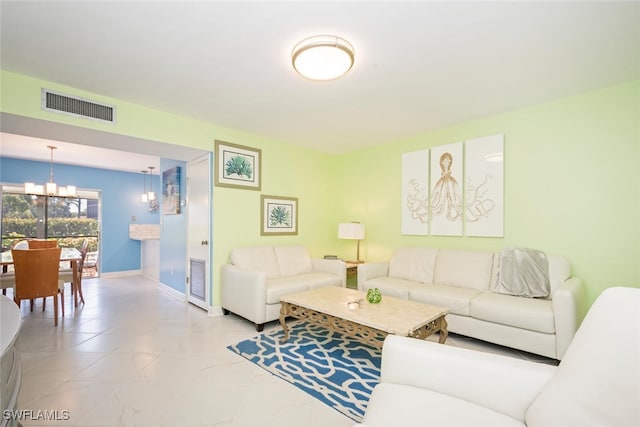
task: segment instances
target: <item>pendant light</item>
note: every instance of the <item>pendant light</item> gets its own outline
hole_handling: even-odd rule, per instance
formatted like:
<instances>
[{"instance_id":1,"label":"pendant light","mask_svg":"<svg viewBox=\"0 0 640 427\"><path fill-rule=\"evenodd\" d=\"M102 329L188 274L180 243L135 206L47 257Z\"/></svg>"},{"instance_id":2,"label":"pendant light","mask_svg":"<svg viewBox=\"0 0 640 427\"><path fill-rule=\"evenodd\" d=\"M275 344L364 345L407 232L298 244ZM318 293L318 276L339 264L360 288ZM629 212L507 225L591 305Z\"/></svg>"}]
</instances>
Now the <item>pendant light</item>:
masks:
<instances>
[{"instance_id":1,"label":"pendant light","mask_svg":"<svg viewBox=\"0 0 640 427\"><path fill-rule=\"evenodd\" d=\"M148 192L146 192L148 203L149 201L149 212L153 213L157 212L159 206L158 205L156 194L153 190L153 170L156 169L152 166L148 166L150 177L150 188Z\"/></svg>"},{"instance_id":2,"label":"pendant light","mask_svg":"<svg viewBox=\"0 0 640 427\"><path fill-rule=\"evenodd\" d=\"M143 175L143 192L141 195L141 202L145 202L144 203L148 202L148 195L146 191L146 174L149 172L146 170L142 170L141 172Z\"/></svg>"},{"instance_id":3,"label":"pendant light","mask_svg":"<svg viewBox=\"0 0 640 427\"><path fill-rule=\"evenodd\" d=\"M152 201L155 200L156 200L156 194L153 190L152 184L153 170L156 167L150 166L148 167L151 178L150 181L150 190L147 194L148 196L148 200Z\"/></svg>"},{"instance_id":4,"label":"pendant light","mask_svg":"<svg viewBox=\"0 0 640 427\"><path fill-rule=\"evenodd\" d=\"M37 185L32 182L26 182L24 186L24 190L26 194L36 194L61 197L75 197L77 192L76 190L76 186L70 185L58 187L54 180L53 151L58 148L56 146L48 145L47 148L51 150L50 159L50 180L44 185Z\"/></svg>"}]
</instances>

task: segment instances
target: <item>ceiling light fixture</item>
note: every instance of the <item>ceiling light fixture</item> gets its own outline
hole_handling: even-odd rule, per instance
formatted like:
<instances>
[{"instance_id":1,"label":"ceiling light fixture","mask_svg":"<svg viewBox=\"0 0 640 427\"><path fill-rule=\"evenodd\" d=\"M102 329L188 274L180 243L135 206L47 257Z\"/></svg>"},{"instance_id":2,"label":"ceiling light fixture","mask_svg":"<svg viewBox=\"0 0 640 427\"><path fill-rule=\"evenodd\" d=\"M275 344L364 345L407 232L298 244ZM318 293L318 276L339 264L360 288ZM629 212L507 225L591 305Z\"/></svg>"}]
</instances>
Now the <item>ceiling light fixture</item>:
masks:
<instances>
[{"instance_id":1,"label":"ceiling light fixture","mask_svg":"<svg viewBox=\"0 0 640 427\"><path fill-rule=\"evenodd\" d=\"M43 185L37 185L32 182L26 182L25 185L24 190L26 194L34 194L63 197L76 197L76 187L72 185L62 186L64 187L58 187L54 181L53 151L58 147L49 145L46 147L51 150L50 159L50 181Z\"/></svg>"},{"instance_id":2,"label":"ceiling light fixture","mask_svg":"<svg viewBox=\"0 0 640 427\"><path fill-rule=\"evenodd\" d=\"M341 77L347 73L352 67L354 63L354 47L346 40L337 36L327 35L320 35L307 38L296 44L292 51L292 65L297 72L304 77L312 80L321 81L333 80Z\"/></svg>"}]
</instances>

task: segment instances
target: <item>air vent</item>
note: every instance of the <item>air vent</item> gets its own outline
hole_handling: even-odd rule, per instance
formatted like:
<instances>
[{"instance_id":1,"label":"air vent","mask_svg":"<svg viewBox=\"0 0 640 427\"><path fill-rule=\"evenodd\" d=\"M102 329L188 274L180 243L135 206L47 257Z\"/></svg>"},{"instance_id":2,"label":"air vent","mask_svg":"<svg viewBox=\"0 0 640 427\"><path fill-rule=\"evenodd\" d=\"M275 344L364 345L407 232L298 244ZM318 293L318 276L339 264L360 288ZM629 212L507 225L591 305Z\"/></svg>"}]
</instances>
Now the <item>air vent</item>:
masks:
<instances>
[{"instance_id":1,"label":"air vent","mask_svg":"<svg viewBox=\"0 0 640 427\"><path fill-rule=\"evenodd\" d=\"M46 89L42 89L42 106L43 110L60 112L78 117L82 117L111 123L115 123L115 107L110 105L102 104L89 100L73 97L50 91Z\"/></svg>"}]
</instances>

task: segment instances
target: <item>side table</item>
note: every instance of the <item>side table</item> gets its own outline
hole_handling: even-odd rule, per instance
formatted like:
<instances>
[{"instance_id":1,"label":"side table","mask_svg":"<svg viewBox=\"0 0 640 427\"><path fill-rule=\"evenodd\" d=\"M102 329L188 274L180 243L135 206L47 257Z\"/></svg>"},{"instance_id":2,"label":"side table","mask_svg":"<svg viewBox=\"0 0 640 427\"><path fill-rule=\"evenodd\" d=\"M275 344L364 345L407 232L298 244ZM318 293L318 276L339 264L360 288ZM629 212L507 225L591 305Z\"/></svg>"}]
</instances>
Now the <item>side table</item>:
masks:
<instances>
[{"instance_id":1,"label":"side table","mask_svg":"<svg viewBox=\"0 0 640 427\"><path fill-rule=\"evenodd\" d=\"M357 289L357 267L362 263L356 263L347 261L346 263L345 261L346 266L347 282L347 288L356 289Z\"/></svg>"}]
</instances>

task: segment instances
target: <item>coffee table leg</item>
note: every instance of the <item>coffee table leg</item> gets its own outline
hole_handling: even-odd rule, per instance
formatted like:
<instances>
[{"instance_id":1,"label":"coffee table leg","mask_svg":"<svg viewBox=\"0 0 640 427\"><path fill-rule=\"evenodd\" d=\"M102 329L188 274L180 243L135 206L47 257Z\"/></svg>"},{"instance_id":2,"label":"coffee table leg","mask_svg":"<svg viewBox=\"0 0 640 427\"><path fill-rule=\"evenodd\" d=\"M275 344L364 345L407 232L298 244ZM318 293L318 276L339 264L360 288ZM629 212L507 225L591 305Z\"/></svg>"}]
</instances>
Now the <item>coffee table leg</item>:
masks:
<instances>
[{"instance_id":1,"label":"coffee table leg","mask_svg":"<svg viewBox=\"0 0 640 427\"><path fill-rule=\"evenodd\" d=\"M439 343L444 344L448 336L448 332L447 327L448 325L444 316L439 319L440 326L439 329L440 330L439 335Z\"/></svg>"},{"instance_id":2,"label":"coffee table leg","mask_svg":"<svg viewBox=\"0 0 640 427\"><path fill-rule=\"evenodd\" d=\"M284 332L284 336L281 338L281 342L285 343L288 339L289 332L286 323L286 317L288 316L289 312L289 304L284 302L281 302L281 307L279 321L282 327Z\"/></svg>"}]
</instances>

